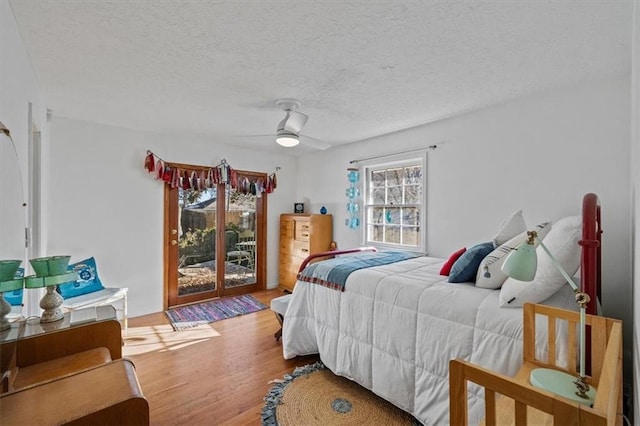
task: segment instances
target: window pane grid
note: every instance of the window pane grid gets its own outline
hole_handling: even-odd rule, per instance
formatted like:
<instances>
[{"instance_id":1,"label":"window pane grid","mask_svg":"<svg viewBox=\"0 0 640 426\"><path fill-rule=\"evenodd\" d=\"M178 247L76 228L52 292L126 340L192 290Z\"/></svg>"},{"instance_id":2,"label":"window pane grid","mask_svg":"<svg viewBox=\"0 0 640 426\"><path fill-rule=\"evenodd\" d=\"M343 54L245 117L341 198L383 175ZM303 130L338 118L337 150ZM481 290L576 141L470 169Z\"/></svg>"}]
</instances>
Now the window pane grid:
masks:
<instances>
[{"instance_id":1,"label":"window pane grid","mask_svg":"<svg viewBox=\"0 0 640 426\"><path fill-rule=\"evenodd\" d=\"M366 217L366 239L371 242L410 247L419 247L421 242L420 231L420 213L422 201L422 165L411 164L397 167L370 169L367 192Z\"/></svg>"}]
</instances>

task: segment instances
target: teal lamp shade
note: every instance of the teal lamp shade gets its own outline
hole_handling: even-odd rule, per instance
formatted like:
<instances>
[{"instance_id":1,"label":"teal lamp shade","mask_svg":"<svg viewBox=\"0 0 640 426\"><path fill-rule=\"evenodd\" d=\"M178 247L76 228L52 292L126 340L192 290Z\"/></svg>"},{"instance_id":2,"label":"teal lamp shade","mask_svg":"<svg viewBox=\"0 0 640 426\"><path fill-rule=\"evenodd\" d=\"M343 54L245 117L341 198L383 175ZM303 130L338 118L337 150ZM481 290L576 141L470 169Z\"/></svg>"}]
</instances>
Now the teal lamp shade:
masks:
<instances>
[{"instance_id":1,"label":"teal lamp shade","mask_svg":"<svg viewBox=\"0 0 640 426\"><path fill-rule=\"evenodd\" d=\"M55 276L64 274L68 272L67 269L71 256L67 255L59 255L57 256L53 256L31 259L30 263L37 277Z\"/></svg>"},{"instance_id":2,"label":"teal lamp shade","mask_svg":"<svg viewBox=\"0 0 640 426\"><path fill-rule=\"evenodd\" d=\"M74 270L66 273L58 275L54 275L41 277L35 276L28 276L24 278L25 286L27 288L36 288L54 286L71 282L77 280L77 274Z\"/></svg>"},{"instance_id":3,"label":"teal lamp shade","mask_svg":"<svg viewBox=\"0 0 640 426\"><path fill-rule=\"evenodd\" d=\"M13 280L19 268L22 261L20 260L0 260L0 283L3 282ZM10 291L9 289L5 291Z\"/></svg>"},{"instance_id":4,"label":"teal lamp shade","mask_svg":"<svg viewBox=\"0 0 640 426\"><path fill-rule=\"evenodd\" d=\"M0 282L0 293L2 293L12 291L19 290L23 288L23 278L17 278L12 280L4 281Z\"/></svg>"},{"instance_id":5,"label":"teal lamp shade","mask_svg":"<svg viewBox=\"0 0 640 426\"><path fill-rule=\"evenodd\" d=\"M535 276L537 268L537 260L536 249L534 245L527 242L524 242L510 253L507 257L501 268L504 273L513 278L522 281L532 281Z\"/></svg>"},{"instance_id":6,"label":"teal lamp shade","mask_svg":"<svg viewBox=\"0 0 640 426\"><path fill-rule=\"evenodd\" d=\"M22 261L18 260L4 260L0 262L0 331L1 331L11 328L11 323L6 319L6 315L11 312L11 305L5 300L4 295L5 292L13 291L22 289L23 285L23 278L19 276L15 277L17 272Z\"/></svg>"},{"instance_id":7,"label":"teal lamp shade","mask_svg":"<svg viewBox=\"0 0 640 426\"><path fill-rule=\"evenodd\" d=\"M19 268L22 261L20 260L0 260L0 293L1 293L23 289L23 279L20 274L17 274Z\"/></svg>"}]
</instances>

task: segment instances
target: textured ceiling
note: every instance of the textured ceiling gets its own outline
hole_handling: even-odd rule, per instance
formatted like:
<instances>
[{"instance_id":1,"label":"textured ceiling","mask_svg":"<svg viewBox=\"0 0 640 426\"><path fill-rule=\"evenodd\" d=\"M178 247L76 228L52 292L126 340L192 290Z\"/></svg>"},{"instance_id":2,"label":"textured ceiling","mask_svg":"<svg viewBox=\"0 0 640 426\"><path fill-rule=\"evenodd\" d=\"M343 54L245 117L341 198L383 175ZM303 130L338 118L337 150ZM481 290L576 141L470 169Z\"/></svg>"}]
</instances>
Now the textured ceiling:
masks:
<instances>
[{"instance_id":1,"label":"textured ceiling","mask_svg":"<svg viewBox=\"0 0 640 426\"><path fill-rule=\"evenodd\" d=\"M428 2L372 1L171 1L167 0L99 1L10 0L10 4L48 103L55 115L159 132L203 134L215 141L279 149L272 138L242 138L238 136L274 133L283 113L273 105L275 98L292 97L302 101L301 111L311 116L302 133L334 145L356 141L422 124L545 89L628 73L630 65L632 1L444 1ZM303 153L305 146L292 149Z\"/></svg>"}]
</instances>

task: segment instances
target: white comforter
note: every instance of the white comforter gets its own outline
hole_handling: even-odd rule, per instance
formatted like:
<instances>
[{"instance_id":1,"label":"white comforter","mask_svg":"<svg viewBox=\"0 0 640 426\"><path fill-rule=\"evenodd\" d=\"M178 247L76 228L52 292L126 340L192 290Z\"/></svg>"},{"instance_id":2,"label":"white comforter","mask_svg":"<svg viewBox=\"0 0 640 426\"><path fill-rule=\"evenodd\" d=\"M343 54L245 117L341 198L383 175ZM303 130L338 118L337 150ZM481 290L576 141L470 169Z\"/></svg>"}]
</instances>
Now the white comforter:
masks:
<instances>
[{"instance_id":1,"label":"white comforter","mask_svg":"<svg viewBox=\"0 0 640 426\"><path fill-rule=\"evenodd\" d=\"M444 259L421 257L387 265L356 271L349 276L344 292L300 281L296 285L285 318L283 332L283 350L285 358L317 353L325 365L335 373L353 380L413 415L424 424L448 424L448 364L450 359L461 358L508 375L514 375L522 363L522 309L501 309L498 305L499 291L476 288L471 284L450 284L438 273ZM484 411L481 394L471 394L469 401L469 423L478 423ZM573 309L572 292L562 291L547 302L554 305ZM560 348L558 358L564 356L566 348ZM558 335L558 346L564 340Z\"/></svg>"}]
</instances>

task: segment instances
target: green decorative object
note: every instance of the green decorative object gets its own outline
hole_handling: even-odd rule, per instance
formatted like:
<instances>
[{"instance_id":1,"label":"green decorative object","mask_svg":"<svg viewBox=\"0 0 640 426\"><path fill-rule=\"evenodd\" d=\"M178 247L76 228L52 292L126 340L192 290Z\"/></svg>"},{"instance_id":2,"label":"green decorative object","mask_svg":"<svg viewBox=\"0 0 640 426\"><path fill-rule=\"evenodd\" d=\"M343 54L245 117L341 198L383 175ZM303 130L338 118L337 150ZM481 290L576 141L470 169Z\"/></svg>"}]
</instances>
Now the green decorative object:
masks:
<instances>
[{"instance_id":1,"label":"green decorative object","mask_svg":"<svg viewBox=\"0 0 640 426\"><path fill-rule=\"evenodd\" d=\"M77 279L77 274L74 270L63 274L48 276L38 277L40 276L28 276L24 278L25 286L27 288L36 288L52 286L74 281Z\"/></svg>"},{"instance_id":2,"label":"green decorative object","mask_svg":"<svg viewBox=\"0 0 640 426\"><path fill-rule=\"evenodd\" d=\"M26 288L35 288L46 287L46 293L42 298L39 305L43 310L40 320L41 323L47 323L62 320L64 316L60 308L64 300L57 291L55 286L61 284L76 281L78 274L74 271L67 271L70 256L52 256L29 260L36 274L35 276L28 276L24 278L24 283Z\"/></svg>"},{"instance_id":3,"label":"green decorative object","mask_svg":"<svg viewBox=\"0 0 640 426\"><path fill-rule=\"evenodd\" d=\"M14 278L20 266L22 260L0 260L0 331L2 331L10 328L11 326L10 322L4 317L11 312L11 306L4 298L4 292L7 292L21 289L23 286L23 278Z\"/></svg>"},{"instance_id":4,"label":"green decorative object","mask_svg":"<svg viewBox=\"0 0 640 426\"><path fill-rule=\"evenodd\" d=\"M530 380L532 386L543 389L583 405L592 406L594 403L596 395L596 389L591 385L586 392L586 398L579 395L576 391L576 377L561 371L543 368L537 368L531 371Z\"/></svg>"},{"instance_id":5,"label":"green decorative object","mask_svg":"<svg viewBox=\"0 0 640 426\"><path fill-rule=\"evenodd\" d=\"M4 293L7 292L22 289L23 285L23 278L18 278L5 281L0 281L0 331L2 331L10 328L11 326L10 322L4 317L11 312L11 305L6 301L4 297Z\"/></svg>"},{"instance_id":6,"label":"green decorative object","mask_svg":"<svg viewBox=\"0 0 640 426\"><path fill-rule=\"evenodd\" d=\"M37 259L32 259L31 258L30 263L34 271L38 277L42 277L47 276L49 275L48 268L48 258L35 258Z\"/></svg>"},{"instance_id":7,"label":"green decorative object","mask_svg":"<svg viewBox=\"0 0 640 426\"><path fill-rule=\"evenodd\" d=\"M0 281L0 293L1 293L12 291L19 290L24 287L23 286L24 282L23 283L23 278L17 278L12 280L4 281Z\"/></svg>"},{"instance_id":8,"label":"green decorative object","mask_svg":"<svg viewBox=\"0 0 640 426\"><path fill-rule=\"evenodd\" d=\"M71 257L67 255L60 255L58 256L54 256L50 257L48 263L49 271L49 275L53 276L58 275L64 274L68 272L67 270Z\"/></svg>"},{"instance_id":9,"label":"green decorative object","mask_svg":"<svg viewBox=\"0 0 640 426\"><path fill-rule=\"evenodd\" d=\"M65 274L71 257L66 255L62 255L58 256L54 256L31 259L30 262L35 272L37 277L45 277Z\"/></svg>"},{"instance_id":10,"label":"green decorative object","mask_svg":"<svg viewBox=\"0 0 640 426\"><path fill-rule=\"evenodd\" d=\"M4 282L6 281L13 280L17 271L19 268L22 261L20 260L0 260L0 282Z\"/></svg>"},{"instance_id":11,"label":"green decorative object","mask_svg":"<svg viewBox=\"0 0 640 426\"><path fill-rule=\"evenodd\" d=\"M523 281L533 281L537 268L537 251L534 244L538 241L540 247L551 260L553 264L573 290L575 294L575 299L580 311L579 373L577 377L569 375L560 371L542 368L532 370L530 377L531 384L535 387L541 388L573 400L582 404L592 406L596 392L586 381L585 367L586 363L586 306L590 300L590 296L579 289L568 274L539 237L536 231L527 231L528 239L510 252L501 268L510 277Z\"/></svg>"}]
</instances>

